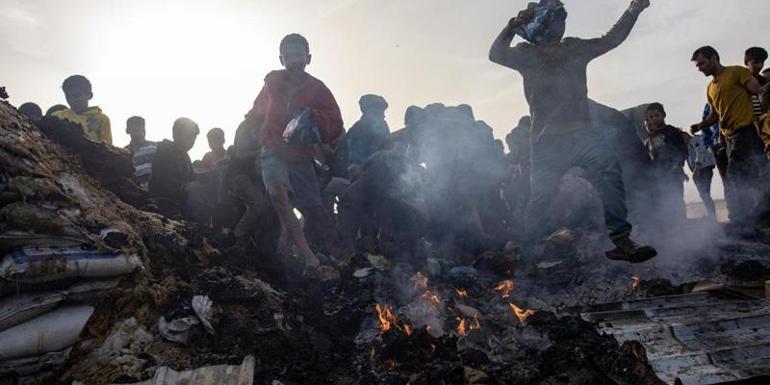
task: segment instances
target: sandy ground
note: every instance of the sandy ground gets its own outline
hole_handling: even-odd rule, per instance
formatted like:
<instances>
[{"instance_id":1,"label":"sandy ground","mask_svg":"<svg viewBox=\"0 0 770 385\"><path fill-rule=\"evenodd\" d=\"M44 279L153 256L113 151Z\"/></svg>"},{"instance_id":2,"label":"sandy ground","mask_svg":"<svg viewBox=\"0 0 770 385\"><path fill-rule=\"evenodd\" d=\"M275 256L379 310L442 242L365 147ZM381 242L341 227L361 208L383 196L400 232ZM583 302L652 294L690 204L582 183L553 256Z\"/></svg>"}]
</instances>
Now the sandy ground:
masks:
<instances>
[{"instance_id":1,"label":"sandy ground","mask_svg":"<svg viewBox=\"0 0 770 385\"><path fill-rule=\"evenodd\" d=\"M687 204L687 212L688 218L693 219L698 218L705 216L706 211L704 205L700 202L691 202ZM716 200L715 203L716 204L717 216L720 222L728 222L728 213L725 200Z\"/></svg>"}]
</instances>

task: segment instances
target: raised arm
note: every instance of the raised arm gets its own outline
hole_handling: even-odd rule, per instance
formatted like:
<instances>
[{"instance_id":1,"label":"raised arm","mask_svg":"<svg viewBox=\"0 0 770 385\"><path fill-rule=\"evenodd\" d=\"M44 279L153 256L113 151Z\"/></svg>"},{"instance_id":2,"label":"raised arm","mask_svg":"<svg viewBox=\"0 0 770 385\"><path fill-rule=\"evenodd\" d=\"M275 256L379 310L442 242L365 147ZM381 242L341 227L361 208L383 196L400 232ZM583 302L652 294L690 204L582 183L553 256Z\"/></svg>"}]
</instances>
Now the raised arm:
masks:
<instances>
[{"instance_id":1,"label":"raised arm","mask_svg":"<svg viewBox=\"0 0 770 385\"><path fill-rule=\"evenodd\" d=\"M525 61L525 51L519 47L510 47L515 35L514 28L527 24L533 15L531 10L522 10L515 18L511 19L495 40L490 48L489 57L490 61L514 69L520 69Z\"/></svg>"},{"instance_id":2,"label":"raised arm","mask_svg":"<svg viewBox=\"0 0 770 385\"><path fill-rule=\"evenodd\" d=\"M591 59L598 57L608 52L617 47L624 42L632 30L642 11L651 5L649 0L633 0L628 8L623 14L618 22L603 36L599 38L588 40L589 54Z\"/></svg>"}]
</instances>

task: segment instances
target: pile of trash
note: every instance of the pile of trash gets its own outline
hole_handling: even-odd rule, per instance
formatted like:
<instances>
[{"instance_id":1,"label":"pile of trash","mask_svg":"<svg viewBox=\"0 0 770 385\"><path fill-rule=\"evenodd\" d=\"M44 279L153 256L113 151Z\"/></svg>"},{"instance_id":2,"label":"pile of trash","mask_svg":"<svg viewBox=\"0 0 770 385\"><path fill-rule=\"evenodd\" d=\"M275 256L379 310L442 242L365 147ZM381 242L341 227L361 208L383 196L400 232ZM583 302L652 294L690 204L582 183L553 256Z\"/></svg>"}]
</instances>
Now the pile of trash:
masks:
<instances>
[{"instance_id":1,"label":"pile of trash","mask_svg":"<svg viewBox=\"0 0 770 385\"><path fill-rule=\"evenodd\" d=\"M313 305L307 296L288 294L263 281L253 267L261 265L243 249L225 254L226 237L213 228L169 219L140 209L148 203L147 197L131 180L132 171L127 151L87 141L79 126L51 118L33 125L7 103L0 104L0 307L0 382L27 384L89 384L138 383L164 372L216 366L211 370L239 365L249 376L238 380L246 384L255 376L271 381L284 376L287 368L293 368L296 378L317 378L319 384L335 366L348 371L343 354L336 352L331 341L335 324L324 318L322 306ZM312 358L305 357L309 351L316 352Z\"/></svg>"},{"instance_id":2,"label":"pile of trash","mask_svg":"<svg viewBox=\"0 0 770 385\"><path fill-rule=\"evenodd\" d=\"M66 361L85 326L94 313L94 306L118 286L121 278L143 268L143 263L135 246L139 239L132 226L121 214L127 208L110 194L102 191L97 182L81 174L72 159L54 155L64 152L45 138L41 132L23 121L11 106L4 103L0 106L2 129L0 136L0 244L0 342L0 377L9 374L26 375L57 366Z\"/></svg>"},{"instance_id":3,"label":"pile of trash","mask_svg":"<svg viewBox=\"0 0 770 385\"><path fill-rule=\"evenodd\" d=\"M48 118L34 126L3 101L0 110L0 383L28 384L119 384L183 383L192 378L206 378L202 383L288 385L306 383L344 385L387 384L496 384L565 383L660 384L647 363L643 346L632 341L620 345L614 337L603 335L567 308L591 301L606 301L675 293L687 277L711 277L724 263L723 256L745 255L745 260L770 253L754 244L715 246L713 262L694 271L651 264L646 268L610 263L602 256L604 235L564 229L528 251L509 241L502 249L475 253L449 253L423 239L413 260L397 260L364 251L338 264L339 274L327 280L289 280L268 256L255 257L253 251L231 247L225 234L211 227L171 219L142 210L149 200L131 180L130 160L123 150L87 141L78 126ZM723 272L728 277L758 270L738 265ZM664 267L670 273L667 280L654 281Z\"/></svg>"}]
</instances>

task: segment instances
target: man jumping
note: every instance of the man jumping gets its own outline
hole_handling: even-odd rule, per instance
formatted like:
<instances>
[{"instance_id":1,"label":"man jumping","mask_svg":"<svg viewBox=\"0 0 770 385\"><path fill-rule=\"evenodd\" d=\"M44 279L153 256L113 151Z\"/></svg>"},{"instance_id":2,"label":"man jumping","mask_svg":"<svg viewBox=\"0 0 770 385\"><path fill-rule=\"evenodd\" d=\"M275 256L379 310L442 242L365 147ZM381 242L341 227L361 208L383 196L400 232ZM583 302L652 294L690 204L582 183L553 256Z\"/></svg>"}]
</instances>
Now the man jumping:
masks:
<instances>
[{"instance_id":1,"label":"man jumping","mask_svg":"<svg viewBox=\"0 0 770 385\"><path fill-rule=\"evenodd\" d=\"M639 246L630 239L631 226L628 222L622 171L616 158L592 123L589 113L587 82L587 65L594 59L617 47L626 39L642 11L650 5L649 0L633 0L616 25L604 37L592 39L563 38L565 23L552 23L537 44L523 42L511 48L517 29L530 23L535 15L532 9L524 10L511 20L493 43L489 56L491 61L519 72L523 78L525 96L529 104L532 119L531 176L531 199L527 212L527 231L532 239L543 237L555 226L543 216L556 193L562 177L571 167L583 167L600 193L603 203L605 219L610 237L616 248L606 253L609 259L640 263L657 256L657 250L648 246Z\"/></svg>"}]
</instances>

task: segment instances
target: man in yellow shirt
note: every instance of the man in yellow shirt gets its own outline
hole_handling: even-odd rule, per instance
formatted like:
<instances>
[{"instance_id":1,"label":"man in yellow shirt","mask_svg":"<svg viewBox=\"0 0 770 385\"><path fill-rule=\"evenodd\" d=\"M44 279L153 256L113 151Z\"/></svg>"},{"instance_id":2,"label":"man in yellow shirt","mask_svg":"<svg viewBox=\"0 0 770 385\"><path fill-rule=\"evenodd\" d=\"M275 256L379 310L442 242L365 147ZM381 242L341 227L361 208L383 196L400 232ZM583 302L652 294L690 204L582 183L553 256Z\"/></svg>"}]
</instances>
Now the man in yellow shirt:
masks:
<instances>
[{"instance_id":1,"label":"man in yellow shirt","mask_svg":"<svg viewBox=\"0 0 770 385\"><path fill-rule=\"evenodd\" d=\"M764 155L763 145L754 122L752 95L758 95L761 90L760 84L747 68L736 66L721 66L719 55L713 47L705 46L695 51L691 59L704 75L713 78L707 89L707 98L712 112L702 122L692 125L691 132L695 133L718 122L720 126L720 135L726 144L728 161L727 168L727 177L734 188L735 192L730 199L735 201L727 205L731 208L730 221L738 228L744 227L750 229L765 212L767 204L765 198L767 190L763 177L767 175L768 162Z\"/></svg>"},{"instance_id":2,"label":"man in yellow shirt","mask_svg":"<svg viewBox=\"0 0 770 385\"><path fill-rule=\"evenodd\" d=\"M91 84L89 80L81 75L73 75L64 80L62 88L70 108L65 110L59 111L53 114L54 117L79 124L82 128L86 137L91 141L112 144L112 138L110 121L108 117L102 112L100 108L95 106L89 108L89 102L93 96Z\"/></svg>"}]
</instances>

